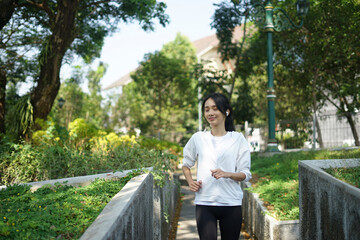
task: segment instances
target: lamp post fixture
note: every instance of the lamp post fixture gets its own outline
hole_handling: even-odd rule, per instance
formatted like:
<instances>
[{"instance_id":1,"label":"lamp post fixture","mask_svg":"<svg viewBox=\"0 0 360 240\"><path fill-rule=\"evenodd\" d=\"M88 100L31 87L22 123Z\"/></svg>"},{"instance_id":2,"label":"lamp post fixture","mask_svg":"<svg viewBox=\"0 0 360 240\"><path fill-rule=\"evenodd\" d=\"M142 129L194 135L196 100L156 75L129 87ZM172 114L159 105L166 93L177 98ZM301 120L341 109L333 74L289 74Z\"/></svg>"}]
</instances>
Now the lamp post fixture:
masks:
<instances>
[{"instance_id":1,"label":"lamp post fixture","mask_svg":"<svg viewBox=\"0 0 360 240\"><path fill-rule=\"evenodd\" d=\"M65 99L64 99L60 97L58 100L58 105L60 109L62 108L65 103Z\"/></svg>"},{"instance_id":2,"label":"lamp post fixture","mask_svg":"<svg viewBox=\"0 0 360 240\"><path fill-rule=\"evenodd\" d=\"M290 18L284 10L280 8L274 8L270 0L266 0L266 4L256 3L253 5L252 16L254 20L257 25L264 29L267 34L267 64L268 86L267 94L268 104L268 131L269 137L266 152L279 152L275 135L275 99L276 97L274 88L273 65L273 51L272 36L274 31L279 32L284 30L293 29L297 29L301 28L303 24L304 18L308 12L310 3L306 0L297 0L296 5L297 13L301 20L300 24L296 25Z\"/></svg>"}]
</instances>

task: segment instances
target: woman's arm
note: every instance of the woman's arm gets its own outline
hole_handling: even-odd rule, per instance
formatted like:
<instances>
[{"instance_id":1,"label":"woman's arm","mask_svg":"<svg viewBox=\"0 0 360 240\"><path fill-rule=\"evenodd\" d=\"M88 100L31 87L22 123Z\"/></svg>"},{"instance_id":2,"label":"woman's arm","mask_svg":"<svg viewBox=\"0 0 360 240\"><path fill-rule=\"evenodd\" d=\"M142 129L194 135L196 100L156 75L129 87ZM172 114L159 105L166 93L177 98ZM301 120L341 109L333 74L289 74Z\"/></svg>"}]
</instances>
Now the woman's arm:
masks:
<instances>
[{"instance_id":1,"label":"woman's arm","mask_svg":"<svg viewBox=\"0 0 360 240\"><path fill-rule=\"evenodd\" d=\"M237 181L241 181L245 180L246 176L245 173L241 172L236 173L226 172L222 171L224 170L218 169L214 169L216 170L211 170L212 174L212 176L216 178L216 179L223 178L231 178L233 180Z\"/></svg>"},{"instance_id":2,"label":"woman's arm","mask_svg":"<svg viewBox=\"0 0 360 240\"><path fill-rule=\"evenodd\" d=\"M182 168L184 175L186 179L186 181L187 181L191 191L196 192L201 188L201 186L202 182L200 181L194 181L192 178L191 172L190 168L189 168L185 166L182 167Z\"/></svg>"}]
</instances>

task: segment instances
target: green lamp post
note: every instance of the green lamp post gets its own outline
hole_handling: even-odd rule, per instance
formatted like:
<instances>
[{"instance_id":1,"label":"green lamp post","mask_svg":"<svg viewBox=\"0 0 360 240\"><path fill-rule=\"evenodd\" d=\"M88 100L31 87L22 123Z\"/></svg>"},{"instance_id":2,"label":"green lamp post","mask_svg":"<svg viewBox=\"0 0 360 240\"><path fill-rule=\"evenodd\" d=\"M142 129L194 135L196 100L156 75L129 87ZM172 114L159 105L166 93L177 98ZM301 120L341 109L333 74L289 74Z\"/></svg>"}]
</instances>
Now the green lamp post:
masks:
<instances>
[{"instance_id":1,"label":"green lamp post","mask_svg":"<svg viewBox=\"0 0 360 240\"><path fill-rule=\"evenodd\" d=\"M296 5L297 13L301 20L300 24L296 25L290 18L284 10L280 8L274 8L270 0L266 0L265 4L258 3L254 3L251 15L253 19L257 25L264 29L267 34L267 64L268 86L267 94L268 104L268 131L269 136L268 143L266 151L271 152L279 152L275 135L275 99L276 97L274 88L273 65L273 51L272 36L274 31L279 32L285 30L292 29L296 28L297 29L302 27L304 18L309 10L310 3L306 0L297 0Z\"/></svg>"}]
</instances>

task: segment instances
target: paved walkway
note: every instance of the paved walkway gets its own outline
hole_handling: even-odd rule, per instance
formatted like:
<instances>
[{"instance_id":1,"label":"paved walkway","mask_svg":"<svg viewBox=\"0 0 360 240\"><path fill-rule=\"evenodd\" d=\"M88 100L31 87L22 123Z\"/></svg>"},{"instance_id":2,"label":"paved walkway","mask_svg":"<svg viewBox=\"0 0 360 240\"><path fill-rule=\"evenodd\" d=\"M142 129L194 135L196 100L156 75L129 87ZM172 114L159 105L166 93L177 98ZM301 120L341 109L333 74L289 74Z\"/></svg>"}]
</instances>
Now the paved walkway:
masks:
<instances>
[{"instance_id":1,"label":"paved walkway","mask_svg":"<svg viewBox=\"0 0 360 240\"><path fill-rule=\"evenodd\" d=\"M195 216L195 207L194 202L195 194L189 190L189 187L183 185L188 185L182 181L181 192L182 195L183 193L183 201L180 216L179 218L177 231L176 238L178 240L197 240L199 239L197 231ZM240 240L250 239L244 237L245 232L241 232L241 235L239 239ZM218 232L218 239L220 239L220 235ZM180 179L182 178L180 175Z\"/></svg>"},{"instance_id":2,"label":"paved walkway","mask_svg":"<svg viewBox=\"0 0 360 240\"><path fill-rule=\"evenodd\" d=\"M183 199L181 211L179 219L176 237L176 239L198 240L199 239L197 231L196 223L195 218L195 212L194 197L195 197L194 193L190 191L188 186L181 186L181 194L183 194Z\"/></svg>"}]
</instances>

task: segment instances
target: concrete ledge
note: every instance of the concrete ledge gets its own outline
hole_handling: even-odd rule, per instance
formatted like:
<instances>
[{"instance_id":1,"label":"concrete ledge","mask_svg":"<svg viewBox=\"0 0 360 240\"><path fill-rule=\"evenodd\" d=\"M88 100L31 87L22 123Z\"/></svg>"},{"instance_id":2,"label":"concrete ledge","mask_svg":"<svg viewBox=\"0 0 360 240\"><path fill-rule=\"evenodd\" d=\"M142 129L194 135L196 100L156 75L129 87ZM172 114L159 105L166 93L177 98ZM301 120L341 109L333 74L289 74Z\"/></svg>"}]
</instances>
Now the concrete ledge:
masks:
<instances>
[{"instance_id":1,"label":"concrete ledge","mask_svg":"<svg viewBox=\"0 0 360 240\"><path fill-rule=\"evenodd\" d=\"M32 191L35 191L43 186L48 184L53 185L56 183L59 183L74 186L76 187L81 186L86 186L96 179L103 179L120 178L124 177L129 173L133 171L134 170L126 170L124 171L118 172L114 172L99 174L82 176L66 178L58 179L43 181L24 183L26 185L30 185ZM6 188L6 186L0 186L0 190ZM147 168L147 170L152 170L152 168Z\"/></svg>"},{"instance_id":2,"label":"concrete ledge","mask_svg":"<svg viewBox=\"0 0 360 240\"><path fill-rule=\"evenodd\" d=\"M279 221L267 214L270 212L266 209L263 203L259 198L259 194L253 193L245 189L251 187L251 183L247 182L248 183L241 183L242 188L244 192L243 205L243 217L246 231L258 239L271 240L280 240L284 239L289 240L295 240L299 239L299 220Z\"/></svg>"},{"instance_id":3,"label":"concrete ledge","mask_svg":"<svg viewBox=\"0 0 360 240\"><path fill-rule=\"evenodd\" d=\"M339 160L309 160L299 161L299 196L300 218L300 233L301 239L360 239L360 230L359 226L360 218L360 189L339 180L327 173L323 170L331 167L335 168L346 167L355 167L360 166L360 159L341 159Z\"/></svg>"},{"instance_id":4,"label":"concrete ledge","mask_svg":"<svg viewBox=\"0 0 360 240\"><path fill-rule=\"evenodd\" d=\"M152 202L153 194L153 178L151 174L143 174L130 180L124 187L106 206L96 219L85 232L80 239L84 240L93 239L152 239L153 233L153 206Z\"/></svg>"}]
</instances>

